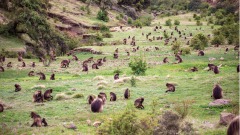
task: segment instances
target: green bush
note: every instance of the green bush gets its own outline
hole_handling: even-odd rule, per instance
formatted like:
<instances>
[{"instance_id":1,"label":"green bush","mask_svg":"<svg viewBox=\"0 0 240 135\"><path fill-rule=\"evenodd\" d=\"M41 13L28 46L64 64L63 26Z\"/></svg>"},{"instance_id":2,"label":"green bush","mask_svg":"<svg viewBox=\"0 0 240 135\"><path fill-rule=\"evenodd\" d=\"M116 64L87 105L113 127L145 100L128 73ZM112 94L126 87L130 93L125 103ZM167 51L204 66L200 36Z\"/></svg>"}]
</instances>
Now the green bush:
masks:
<instances>
[{"instance_id":1,"label":"green bush","mask_svg":"<svg viewBox=\"0 0 240 135\"><path fill-rule=\"evenodd\" d=\"M191 48L189 47L183 47L185 48L181 48L182 52L182 55L191 54Z\"/></svg>"},{"instance_id":2,"label":"green bush","mask_svg":"<svg viewBox=\"0 0 240 135\"><path fill-rule=\"evenodd\" d=\"M171 21L173 20L169 19L167 21L166 19L165 25L168 26L172 26L172 22Z\"/></svg>"},{"instance_id":3,"label":"green bush","mask_svg":"<svg viewBox=\"0 0 240 135\"><path fill-rule=\"evenodd\" d=\"M105 38L112 38L113 35L109 32L104 32L103 34L102 32L102 37Z\"/></svg>"},{"instance_id":4,"label":"green bush","mask_svg":"<svg viewBox=\"0 0 240 135\"><path fill-rule=\"evenodd\" d=\"M197 49L204 50L204 48L208 46L208 38L204 35L200 33L200 34L195 35L191 40L190 47L194 47L192 48L197 50L199 50Z\"/></svg>"},{"instance_id":5,"label":"green bush","mask_svg":"<svg viewBox=\"0 0 240 135\"><path fill-rule=\"evenodd\" d=\"M219 45L224 43L225 38L224 37L221 33L220 35L214 35L214 36L211 42L212 45L219 44Z\"/></svg>"},{"instance_id":6,"label":"green bush","mask_svg":"<svg viewBox=\"0 0 240 135\"><path fill-rule=\"evenodd\" d=\"M3 48L0 53L1 54L6 57L9 58L17 58L18 57L17 52L11 51L5 51Z\"/></svg>"},{"instance_id":7,"label":"green bush","mask_svg":"<svg viewBox=\"0 0 240 135\"><path fill-rule=\"evenodd\" d=\"M131 86L134 87L136 87L136 78L133 76L132 75L130 82L131 82Z\"/></svg>"},{"instance_id":8,"label":"green bush","mask_svg":"<svg viewBox=\"0 0 240 135\"><path fill-rule=\"evenodd\" d=\"M132 18L129 17L127 22L129 23L127 24L131 24L129 25L133 24L133 22Z\"/></svg>"},{"instance_id":9,"label":"green bush","mask_svg":"<svg viewBox=\"0 0 240 135\"><path fill-rule=\"evenodd\" d=\"M179 52L181 44L179 41L177 41L173 43L172 45L172 49L176 55L177 52Z\"/></svg>"},{"instance_id":10,"label":"green bush","mask_svg":"<svg viewBox=\"0 0 240 135\"><path fill-rule=\"evenodd\" d=\"M134 74L139 75L144 75L147 69L147 65L146 61L142 58L138 58L140 57L136 58L133 59L135 60L131 60L130 64L129 62L129 66L132 70Z\"/></svg>"},{"instance_id":11,"label":"green bush","mask_svg":"<svg viewBox=\"0 0 240 135\"><path fill-rule=\"evenodd\" d=\"M174 25L180 25L180 21L178 20L174 20Z\"/></svg>"},{"instance_id":12,"label":"green bush","mask_svg":"<svg viewBox=\"0 0 240 135\"><path fill-rule=\"evenodd\" d=\"M108 26L101 24L98 26L100 27L100 31L103 32L109 32L110 31Z\"/></svg>"},{"instance_id":13,"label":"green bush","mask_svg":"<svg viewBox=\"0 0 240 135\"><path fill-rule=\"evenodd\" d=\"M198 26L204 25L199 21L201 20L197 20L196 23L197 27Z\"/></svg>"},{"instance_id":14,"label":"green bush","mask_svg":"<svg viewBox=\"0 0 240 135\"><path fill-rule=\"evenodd\" d=\"M108 14L106 10L99 10L97 15L97 19L100 20L105 21L103 22L108 22L109 20Z\"/></svg>"},{"instance_id":15,"label":"green bush","mask_svg":"<svg viewBox=\"0 0 240 135\"><path fill-rule=\"evenodd\" d=\"M169 36L167 32L164 32L164 38L169 38Z\"/></svg>"},{"instance_id":16,"label":"green bush","mask_svg":"<svg viewBox=\"0 0 240 135\"><path fill-rule=\"evenodd\" d=\"M115 74L119 74L123 72L118 68L115 70L114 71L113 73Z\"/></svg>"},{"instance_id":17,"label":"green bush","mask_svg":"<svg viewBox=\"0 0 240 135\"><path fill-rule=\"evenodd\" d=\"M133 25L138 27L142 27L143 26L142 22L138 19L134 21Z\"/></svg>"}]
</instances>

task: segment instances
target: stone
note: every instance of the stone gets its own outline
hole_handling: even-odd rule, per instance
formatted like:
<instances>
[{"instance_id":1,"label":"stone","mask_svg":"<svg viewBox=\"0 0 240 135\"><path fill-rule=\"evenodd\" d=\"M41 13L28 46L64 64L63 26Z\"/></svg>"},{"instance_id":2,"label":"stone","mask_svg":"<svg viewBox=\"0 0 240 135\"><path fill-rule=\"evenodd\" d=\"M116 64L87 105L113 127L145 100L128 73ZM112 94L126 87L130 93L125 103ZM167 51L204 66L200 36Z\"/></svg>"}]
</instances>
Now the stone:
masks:
<instances>
[{"instance_id":1,"label":"stone","mask_svg":"<svg viewBox=\"0 0 240 135\"><path fill-rule=\"evenodd\" d=\"M213 102L209 103L209 106L217 106L226 105L230 103L230 100L226 99L219 99L215 100Z\"/></svg>"},{"instance_id":2,"label":"stone","mask_svg":"<svg viewBox=\"0 0 240 135\"><path fill-rule=\"evenodd\" d=\"M221 113L220 115L220 119L219 124L224 125L226 125L230 124L231 121L235 118L235 114L229 113Z\"/></svg>"}]
</instances>

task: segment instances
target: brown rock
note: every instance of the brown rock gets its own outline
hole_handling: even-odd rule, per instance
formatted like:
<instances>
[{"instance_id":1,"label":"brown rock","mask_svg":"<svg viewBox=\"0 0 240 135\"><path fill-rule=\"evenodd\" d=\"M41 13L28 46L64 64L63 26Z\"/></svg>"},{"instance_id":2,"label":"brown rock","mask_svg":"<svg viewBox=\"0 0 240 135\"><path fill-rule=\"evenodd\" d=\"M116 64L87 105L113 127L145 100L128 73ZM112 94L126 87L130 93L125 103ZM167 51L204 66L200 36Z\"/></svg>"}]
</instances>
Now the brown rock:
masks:
<instances>
[{"instance_id":1,"label":"brown rock","mask_svg":"<svg viewBox=\"0 0 240 135\"><path fill-rule=\"evenodd\" d=\"M215 100L213 102L209 103L209 106L217 106L226 105L230 103L230 100L226 99L219 99Z\"/></svg>"},{"instance_id":2,"label":"brown rock","mask_svg":"<svg viewBox=\"0 0 240 135\"><path fill-rule=\"evenodd\" d=\"M235 114L229 113L221 113L220 115L220 119L219 124L223 125L227 125L235 118Z\"/></svg>"},{"instance_id":3,"label":"brown rock","mask_svg":"<svg viewBox=\"0 0 240 135\"><path fill-rule=\"evenodd\" d=\"M94 127L97 127L101 125L101 122L99 121L95 121L93 124Z\"/></svg>"}]
</instances>

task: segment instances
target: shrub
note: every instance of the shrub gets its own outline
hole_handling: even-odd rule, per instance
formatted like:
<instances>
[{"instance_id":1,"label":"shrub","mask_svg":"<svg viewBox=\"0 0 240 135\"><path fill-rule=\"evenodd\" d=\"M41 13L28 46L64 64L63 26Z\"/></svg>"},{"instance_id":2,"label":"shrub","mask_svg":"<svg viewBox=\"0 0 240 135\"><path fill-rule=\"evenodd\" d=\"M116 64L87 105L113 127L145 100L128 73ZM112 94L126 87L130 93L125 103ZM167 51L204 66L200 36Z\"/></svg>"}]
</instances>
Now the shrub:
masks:
<instances>
[{"instance_id":1,"label":"shrub","mask_svg":"<svg viewBox=\"0 0 240 135\"><path fill-rule=\"evenodd\" d=\"M80 10L85 11L85 7L83 5L82 7L81 5Z\"/></svg>"},{"instance_id":2,"label":"shrub","mask_svg":"<svg viewBox=\"0 0 240 135\"><path fill-rule=\"evenodd\" d=\"M114 71L113 73L115 74L119 74L123 72L118 68L115 70Z\"/></svg>"},{"instance_id":3,"label":"shrub","mask_svg":"<svg viewBox=\"0 0 240 135\"><path fill-rule=\"evenodd\" d=\"M189 113L189 108L193 102L192 100L183 100L182 102L178 103L175 104L174 109L180 116L183 120Z\"/></svg>"},{"instance_id":4,"label":"shrub","mask_svg":"<svg viewBox=\"0 0 240 135\"><path fill-rule=\"evenodd\" d=\"M181 48L182 52L182 55L191 54L191 48L189 47L183 47L185 48Z\"/></svg>"},{"instance_id":5,"label":"shrub","mask_svg":"<svg viewBox=\"0 0 240 135\"><path fill-rule=\"evenodd\" d=\"M129 17L127 22L129 23L127 24L133 24L133 20Z\"/></svg>"},{"instance_id":6,"label":"shrub","mask_svg":"<svg viewBox=\"0 0 240 135\"><path fill-rule=\"evenodd\" d=\"M130 82L131 82L131 86L134 87L136 87L136 78L133 76L132 75Z\"/></svg>"},{"instance_id":7,"label":"shrub","mask_svg":"<svg viewBox=\"0 0 240 135\"><path fill-rule=\"evenodd\" d=\"M197 50L199 50L197 49L204 50L204 48L208 46L208 40L206 36L200 33L200 34L195 35L191 40L190 47L194 47L192 48Z\"/></svg>"},{"instance_id":8,"label":"shrub","mask_svg":"<svg viewBox=\"0 0 240 135\"><path fill-rule=\"evenodd\" d=\"M180 25L180 21L178 20L174 20L174 25Z\"/></svg>"},{"instance_id":9,"label":"shrub","mask_svg":"<svg viewBox=\"0 0 240 135\"><path fill-rule=\"evenodd\" d=\"M212 45L217 44L219 45L224 43L225 38L224 37L221 33L220 35L214 35L214 36L211 42Z\"/></svg>"},{"instance_id":10,"label":"shrub","mask_svg":"<svg viewBox=\"0 0 240 135\"><path fill-rule=\"evenodd\" d=\"M71 97L74 98L83 98L85 96L82 94L78 93L76 94L75 94Z\"/></svg>"},{"instance_id":11,"label":"shrub","mask_svg":"<svg viewBox=\"0 0 240 135\"><path fill-rule=\"evenodd\" d=\"M101 24L99 24L100 30L102 32L109 32L110 31L108 26Z\"/></svg>"},{"instance_id":12,"label":"shrub","mask_svg":"<svg viewBox=\"0 0 240 135\"><path fill-rule=\"evenodd\" d=\"M172 46L172 50L173 50L175 54L180 50L181 43L178 41L177 41L173 43Z\"/></svg>"},{"instance_id":13,"label":"shrub","mask_svg":"<svg viewBox=\"0 0 240 135\"><path fill-rule=\"evenodd\" d=\"M134 21L133 25L138 27L142 27L143 26L142 22L138 19Z\"/></svg>"},{"instance_id":14,"label":"shrub","mask_svg":"<svg viewBox=\"0 0 240 135\"><path fill-rule=\"evenodd\" d=\"M105 21L103 22L108 22L109 20L108 14L106 10L99 10L97 15L97 19L100 20Z\"/></svg>"},{"instance_id":15,"label":"shrub","mask_svg":"<svg viewBox=\"0 0 240 135\"><path fill-rule=\"evenodd\" d=\"M167 32L164 32L164 38L169 38L169 34L168 36Z\"/></svg>"},{"instance_id":16,"label":"shrub","mask_svg":"<svg viewBox=\"0 0 240 135\"><path fill-rule=\"evenodd\" d=\"M58 100L63 100L68 99L67 95L63 94L65 93L59 93L61 94L56 94L55 99Z\"/></svg>"},{"instance_id":17,"label":"shrub","mask_svg":"<svg viewBox=\"0 0 240 135\"><path fill-rule=\"evenodd\" d=\"M129 66L132 70L134 74L139 75L144 75L146 70L147 70L147 65L146 61L142 58L138 58L140 57L136 58L133 59L135 60L131 60L130 64L129 62Z\"/></svg>"},{"instance_id":18,"label":"shrub","mask_svg":"<svg viewBox=\"0 0 240 135\"><path fill-rule=\"evenodd\" d=\"M171 21L173 20L169 19L167 21L166 19L165 25L168 26L172 26L172 22Z\"/></svg>"},{"instance_id":19,"label":"shrub","mask_svg":"<svg viewBox=\"0 0 240 135\"><path fill-rule=\"evenodd\" d=\"M197 27L198 26L204 25L199 21L201 20L197 20L196 23Z\"/></svg>"}]
</instances>

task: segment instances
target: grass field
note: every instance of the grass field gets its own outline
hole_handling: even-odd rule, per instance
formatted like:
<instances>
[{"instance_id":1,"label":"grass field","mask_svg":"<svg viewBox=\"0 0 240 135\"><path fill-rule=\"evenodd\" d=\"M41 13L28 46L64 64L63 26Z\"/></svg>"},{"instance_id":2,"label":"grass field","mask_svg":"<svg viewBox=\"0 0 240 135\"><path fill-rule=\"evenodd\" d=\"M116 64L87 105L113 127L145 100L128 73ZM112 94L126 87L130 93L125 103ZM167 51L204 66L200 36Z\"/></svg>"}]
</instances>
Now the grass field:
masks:
<instances>
[{"instance_id":1,"label":"grass field","mask_svg":"<svg viewBox=\"0 0 240 135\"><path fill-rule=\"evenodd\" d=\"M7 70L0 74L0 98L3 103L7 105L7 109L0 115L0 134L95 134L96 128L92 126L87 126L87 120L104 122L107 119L122 113L126 106L133 106L134 100L139 97L145 97L144 103L145 109L141 110L136 109L136 115L140 118L148 116L151 111L151 104L153 100L157 101L156 109L160 115L167 110L172 110L177 103L184 100L192 100L193 102L190 108L190 113L186 118L187 121L191 122L199 134L214 135L225 135L227 127L218 125L220 114L222 112L235 112L239 110L238 75L236 68L238 64L238 60L232 46L223 45L219 48L209 47L205 49L205 56L197 56L197 52L192 50L190 55L181 56L184 62L180 64L162 64L163 58L168 56L170 63L176 62L170 45L164 46L164 41L157 41L149 42L142 33L152 32L151 36L162 36L165 28L169 34L174 31L174 38L179 36L174 30L174 27L171 28L164 26L162 21L160 22L164 29L154 32L153 26L140 29L133 29L123 32L113 32L113 38L104 39L104 42L110 43L117 41L121 41L129 36L136 36L136 44L141 48L137 53L130 52L131 58L143 56L149 65L145 76L137 76L136 87L131 87L130 81L115 83L113 77L115 69L121 70L120 79L124 77L132 77L132 71L128 66L129 60L124 60L128 58L124 50L131 50L133 46L125 45L87 46L104 53L101 55L94 55L86 53L78 53L79 62L72 61L69 68L60 68L60 60L73 58L65 56L59 58L48 67L44 67L37 59L24 59L27 65L25 68L20 67L21 63L15 59L7 58L3 67ZM92 113L90 107L87 103L87 97L91 94L97 95L100 92L107 92L108 100L105 105L102 113ZM179 39L184 47L186 42L192 38L188 36L192 32L194 36L198 33L202 33L206 35L211 34L212 30L209 26L202 26L186 25L191 23L184 23L177 27L186 34L187 40L183 37ZM211 97L212 90L215 83L219 83L223 89L225 99L233 100L230 106L216 107L209 107L208 104L214 100ZM82 72L81 62L90 57L94 57L94 60L107 56L107 62L97 70L90 69L89 73ZM32 102L32 95L36 90L40 90L44 91L49 88L53 88L54 100L40 104ZM47 119L49 127L31 128L32 120L30 117L30 111L35 111L42 117ZM216 65L222 64L220 70L220 74L215 74L211 71L204 70L207 66L211 57L217 58L212 63ZM47 81L40 81L38 76L28 77L27 75L30 70L38 72L44 72L47 77ZM176 84L176 91L173 93L165 93L167 81ZM75 132L62 126L66 123L73 123L78 127ZM126 88L130 88L131 96L129 100L124 100L123 93ZM112 102L109 101L109 92L113 92L117 94L117 102ZM65 93L69 99L63 100L56 100L56 94ZM115 48L119 48L119 60L112 59ZM14 92L14 83L20 84L23 89L19 92ZM105 87L98 91L98 84L105 80ZM18 47L18 45L7 42L3 42L10 48ZM84 98L72 98L73 94L84 94ZM56 75L56 80L52 81L49 78L53 71ZM199 72L188 72L194 66L198 68ZM7 68L6 65L10 61L14 63L12 68ZM31 69L30 65L32 61L36 62L36 67ZM204 127L205 123L211 123L214 127ZM102 76L104 80L99 80L93 79L98 76ZM226 47L229 47L229 52L224 54ZM161 50L155 50L154 47L159 47ZM149 47L149 52L143 51ZM154 20L154 26L158 23ZM225 60L219 60L222 56Z\"/></svg>"}]
</instances>

